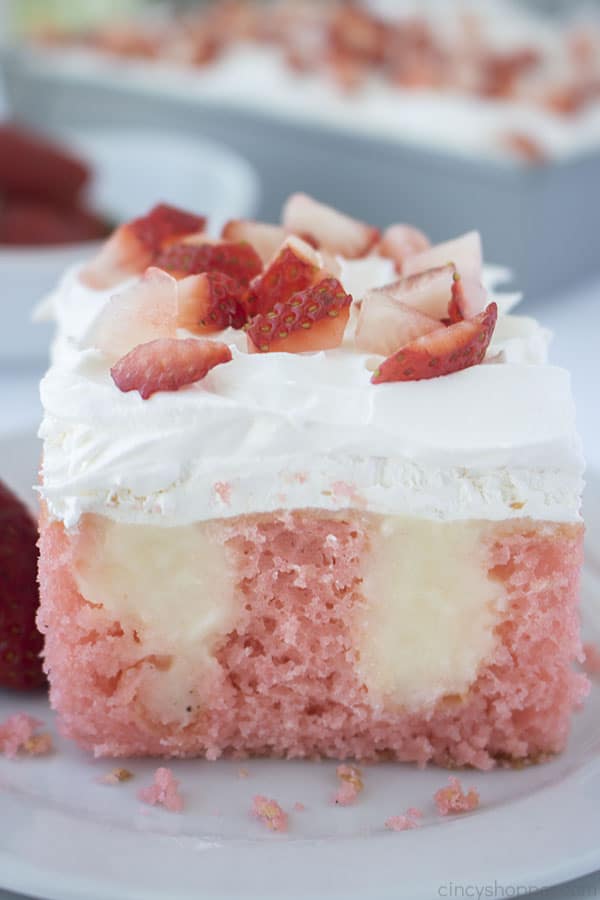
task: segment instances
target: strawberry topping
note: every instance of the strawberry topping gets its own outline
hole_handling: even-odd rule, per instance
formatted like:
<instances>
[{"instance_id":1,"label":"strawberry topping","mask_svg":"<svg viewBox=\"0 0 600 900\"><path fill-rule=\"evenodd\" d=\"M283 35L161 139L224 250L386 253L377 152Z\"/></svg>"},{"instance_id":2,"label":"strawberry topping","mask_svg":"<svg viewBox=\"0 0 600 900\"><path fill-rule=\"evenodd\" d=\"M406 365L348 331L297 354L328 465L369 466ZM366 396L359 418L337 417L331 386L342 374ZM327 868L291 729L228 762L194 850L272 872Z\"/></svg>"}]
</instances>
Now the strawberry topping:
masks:
<instances>
[{"instance_id":1,"label":"strawberry topping","mask_svg":"<svg viewBox=\"0 0 600 900\"><path fill-rule=\"evenodd\" d=\"M137 390L143 399L147 399L157 392L171 392L201 380L213 368L232 359L231 350L224 344L216 341L191 339L180 340L166 338L139 345L119 360L111 370L111 375L117 387L123 392Z\"/></svg>"},{"instance_id":2,"label":"strawberry topping","mask_svg":"<svg viewBox=\"0 0 600 900\"><path fill-rule=\"evenodd\" d=\"M245 241L250 243L261 259L264 265L275 255L287 236L284 228L280 226L248 220L231 220L222 228L222 236L226 241L235 242Z\"/></svg>"},{"instance_id":3,"label":"strawberry topping","mask_svg":"<svg viewBox=\"0 0 600 900\"><path fill-rule=\"evenodd\" d=\"M82 280L91 288L101 290L111 288L131 276L142 272L152 263L152 259L166 243L180 239L188 234L203 230L206 218L197 216L167 205L162 204L153 208L147 215L120 226L104 245L98 254L85 268L81 274Z\"/></svg>"},{"instance_id":4,"label":"strawberry topping","mask_svg":"<svg viewBox=\"0 0 600 900\"><path fill-rule=\"evenodd\" d=\"M266 314L279 303L284 303L296 293L306 289L316 282L322 273L319 267L319 260L313 248L298 238L292 237L287 239L279 252L262 273L251 282L248 300L248 305L251 315Z\"/></svg>"},{"instance_id":5,"label":"strawberry topping","mask_svg":"<svg viewBox=\"0 0 600 900\"><path fill-rule=\"evenodd\" d=\"M430 248L430 242L424 233L412 226L404 224L395 224L388 227L384 232L378 248L380 254L393 260L399 273L402 273L404 264L407 259Z\"/></svg>"},{"instance_id":6,"label":"strawberry topping","mask_svg":"<svg viewBox=\"0 0 600 900\"><path fill-rule=\"evenodd\" d=\"M477 276L469 275L463 277L457 272L453 276L452 294L448 309L448 320L450 324L470 318L476 315L484 309L487 301L487 292Z\"/></svg>"},{"instance_id":7,"label":"strawberry topping","mask_svg":"<svg viewBox=\"0 0 600 900\"><path fill-rule=\"evenodd\" d=\"M347 294L338 280L334 278L327 278L303 291L297 292L285 302L276 304L269 313L256 315L252 320L248 329L249 347L250 352L298 352L330 349L340 345L348 319L352 297Z\"/></svg>"},{"instance_id":8,"label":"strawberry topping","mask_svg":"<svg viewBox=\"0 0 600 900\"><path fill-rule=\"evenodd\" d=\"M216 332L228 327L242 328L246 321L246 312L244 304L245 292L239 282L219 271L212 271L184 278L178 284L178 313L177 322L178 326L199 333Z\"/></svg>"},{"instance_id":9,"label":"strawberry topping","mask_svg":"<svg viewBox=\"0 0 600 900\"><path fill-rule=\"evenodd\" d=\"M86 336L86 343L99 349L113 359L118 358L137 345L162 337L175 337L178 324L178 282L165 272L157 268L149 268L138 282L125 290L113 296L100 313Z\"/></svg>"},{"instance_id":10,"label":"strawberry topping","mask_svg":"<svg viewBox=\"0 0 600 900\"><path fill-rule=\"evenodd\" d=\"M448 313L448 307L452 294L455 271L452 263L403 277L397 281L380 289L384 293L395 300L416 309L425 314L441 320Z\"/></svg>"},{"instance_id":11,"label":"strawberry topping","mask_svg":"<svg viewBox=\"0 0 600 900\"><path fill-rule=\"evenodd\" d=\"M0 481L0 686L24 690L36 688L45 683L40 656L44 640L36 627L35 620L39 601L37 583L37 526L25 505Z\"/></svg>"},{"instance_id":12,"label":"strawberry topping","mask_svg":"<svg viewBox=\"0 0 600 900\"><path fill-rule=\"evenodd\" d=\"M152 252L156 252L167 242L178 238L182 236L203 230L206 224L205 217L196 215L167 204L158 204L146 215L133 220L126 226L143 246Z\"/></svg>"},{"instance_id":13,"label":"strawberry topping","mask_svg":"<svg viewBox=\"0 0 600 900\"><path fill-rule=\"evenodd\" d=\"M311 236L311 242L348 258L354 258L366 255L379 238L379 229L354 219L329 206L322 204L305 194L293 194L288 198L283 211L283 227L296 234Z\"/></svg>"},{"instance_id":14,"label":"strawberry topping","mask_svg":"<svg viewBox=\"0 0 600 900\"><path fill-rule=\"evenodd\" d=\"M421 380L449 374L481 363L488 347L497 321L497 304L491 303L484 311L471 319L458 322L448 327L444 326L407 344L385 360L375 372L371 379L373 384L388 382Z\"/></svg>"},{"instance_id":15,"label":"strawberry topping","mask_svg":"<svg viewBox=\"0 0 600 900\"><path fill-rule=\"evenodd\" d=\"M181 278L187 275L209 272L218 272L223 273L241 284L248 285L251 280L262 272L263 266L260 257L248 242L223 242L219 243L204 243L199 245L190 243L175 243L159 251L154 260L154 265L167 271L176 278Z\"/></svg>"},{"instance_id":16,"label":"strawberry topping","mask_svg":"<svg viewBox=\"0 0 600 900\"><path fill-rule=\"evenodd\" d=\"M418 337L436 330L440 327L440 321L406 304L396 300L382 290L374 290L367 293L360 304L355 333L355 343L358 349L365 352L388 355L398 348Z\"/></svg>"},{"instance_id":17,"label":"strawberry topping","mask_svg":"<svg viewBox=\"0 0 600 900\"><path fill-rule=\"evenodd\" d=\"M403 265L403 274L408 275L423 272L431 268L444 266L449 263L453 264L455 269L464 277L472 277L481 280L482 262L481 238L478 232L472 231L460 237L434 246L408 258Z\"/></svg>"}]
</instances>

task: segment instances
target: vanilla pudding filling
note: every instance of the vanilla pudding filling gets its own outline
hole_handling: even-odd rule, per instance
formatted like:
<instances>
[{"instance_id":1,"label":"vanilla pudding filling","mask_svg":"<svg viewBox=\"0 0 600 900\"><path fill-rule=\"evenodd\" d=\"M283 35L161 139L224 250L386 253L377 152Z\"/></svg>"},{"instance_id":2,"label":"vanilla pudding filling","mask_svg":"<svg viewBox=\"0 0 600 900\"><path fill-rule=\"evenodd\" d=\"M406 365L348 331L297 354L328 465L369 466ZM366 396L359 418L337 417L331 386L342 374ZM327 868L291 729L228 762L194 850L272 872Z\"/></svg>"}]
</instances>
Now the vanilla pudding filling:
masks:
<instances>
[{"instance_id":1,"label":"vanilla pudding filling","mask_svg":"<svg viewBox=\"0 0 600 900\"><path fill-rule=\"evenodd\" d=\"M507 596L490 571L486 552L495 524L508 520L579 523L583 465L568 372L546 364L548 334L533 320L508 314L515 295L497 295L502 314L485 364L426 381L371 386L371 357L348 346L309 354L240 352L240 334L229 330L221 335L232 347L233 361L212 370L202 381L174 393L157 393L149 400L115 390L102 353L79 346L84 333L115 291L95 292L83 287L72 270L46 306L59 322L52 364L41 385L44 451L42 495L49 517L61 522L79 544L74 578L83 597L115 618L132 623L148 657L157 659L152 678L144 683L142 702L165 722L185 722L200 703L198 672L215 673L215 652L235 624L243 603L217 525L238 517L314 509L315 515L354 516L366 527L370 545L361 562L362 597L352 624L357 673L374 705L422 711L445 697L463 697L493 652ZM389 259L340 260L343 287L359 298L367 288L389 283L394 276Z\"/></svg>"}]
</instances>

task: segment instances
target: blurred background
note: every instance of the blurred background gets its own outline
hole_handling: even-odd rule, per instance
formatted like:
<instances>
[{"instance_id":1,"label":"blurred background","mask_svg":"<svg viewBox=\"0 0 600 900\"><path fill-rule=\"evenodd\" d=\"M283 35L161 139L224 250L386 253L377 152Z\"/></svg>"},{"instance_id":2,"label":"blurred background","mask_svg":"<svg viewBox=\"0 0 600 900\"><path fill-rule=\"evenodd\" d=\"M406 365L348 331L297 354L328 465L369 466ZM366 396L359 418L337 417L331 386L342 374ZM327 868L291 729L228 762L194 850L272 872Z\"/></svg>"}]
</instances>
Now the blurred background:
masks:
<instances>
[{"instance_id":1,"label":"blurred background","mask_svg":"<svg viewBox=\"0 0 600 900\"><path fill-rule=\"evenodd\" d=\"M89 255L108 228L165 199L208 214L216 225L233 216L278 220L283 199L293 190L303 190L351 214L381 226L400 221L417 225L435 242L479 228L487 261L510 267L515 286L525 292L524 313L534 313L557 332L554 360L573 367L584 435L596 418L588 387L595 377L595 328L600 316L595 298L600 279L600 3L592 0L335 0L247 0L176 0L0 0L0 85L3 119L51 136L85 165L85 181L67 205L37 186L13 197L3 179L3 165L12 177L15 159L26 157L0 132L0 275L3 280L3 325L0 331L0 398L10 402L12 424L36 417L35 382L45 363L52 325L31 325L31 311L56 285L64 269Z\"/></svg>"}]
</instances>

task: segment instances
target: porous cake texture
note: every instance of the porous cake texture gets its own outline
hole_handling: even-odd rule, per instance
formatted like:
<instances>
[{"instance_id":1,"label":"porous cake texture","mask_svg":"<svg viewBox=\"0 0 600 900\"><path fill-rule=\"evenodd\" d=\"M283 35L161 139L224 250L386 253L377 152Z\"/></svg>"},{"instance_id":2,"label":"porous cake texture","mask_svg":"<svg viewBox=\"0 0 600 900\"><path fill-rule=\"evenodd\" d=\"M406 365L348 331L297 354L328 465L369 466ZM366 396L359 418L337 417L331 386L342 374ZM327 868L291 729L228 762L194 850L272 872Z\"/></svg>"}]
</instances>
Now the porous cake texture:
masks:
<instances>
[{"instance_id":1,"label":"porous cake texture","mask_svg":"<svg viewBox=\"0 0 600 900\"><path fill-rule=\"evenodd\" d=\"M588 681L570 665L581 655L577 603L582 547L582 525L520 520L484 524L482 551L486 575L499 589L492 643L472 682L461 694L442 694L433 702L411 710L399 705L393 691L386 696L371 691L360 660L361 630L381 608L381 598L364 593L370 557L381 528L380 517L350 511L335 515L306 510L211 522L212 539L225 548L233 581L233 598L194 596L193 588L183 599L191 610L224 603L230 608L221 633L212 633L208 659L205 638L171 644L167 634L159 641L138 611L118 612L81 593L77 584L92 534L103 524L92 520L68 533L59 522L42 521L40 580L43 599L38 621L46 637L45 661L52 685L51 697L64 733L99 756L155 755L182 756L269 754L291 757L322 756L368 760L382 758L488 769L498 761L536 761L565 747L571 713L585 696ZM452 629L451 596L438 592L440 628ZM419 654L438 652L440 635L433 630L416 649ZM415 658L415 649L399 630L394 639L399 654ZM403 589L402 583L388 586L394 602ZM142 577L144 559L130 560L131 566ZM113 567L115 591L125 583ZM173 592L181 588L176 571L172 573Z\"/></svg>"}]
</instances>

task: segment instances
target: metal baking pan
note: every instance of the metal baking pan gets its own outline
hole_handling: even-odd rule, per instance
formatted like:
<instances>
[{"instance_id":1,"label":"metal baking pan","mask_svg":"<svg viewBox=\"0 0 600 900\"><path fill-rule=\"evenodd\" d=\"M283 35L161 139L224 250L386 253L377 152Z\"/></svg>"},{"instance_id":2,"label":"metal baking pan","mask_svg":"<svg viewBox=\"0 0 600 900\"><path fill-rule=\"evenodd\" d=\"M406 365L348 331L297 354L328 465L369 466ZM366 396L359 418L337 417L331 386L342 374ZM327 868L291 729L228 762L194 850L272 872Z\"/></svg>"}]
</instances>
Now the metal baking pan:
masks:
<instances>
[{"instance_id":1,"label":"metal baking pan","mask_svg":"<svg viewBox=\"0 0 600 900\"><path fill-rule=\"evenodd\" d=\"M480 159L359 133L320 120L317 124L229 103L224 106L183 91L164 91L154 75L143 84L137 79L104 76L100 67L95 75L79 78L69 66L52 65L52 57L12 48L4 52L2 62L9 99L16 116L39 127L56 128L97 124L152 126L206 136L229 144L252 163L262 181L261 219L277 220L283 200L293 190L304 190L352 214L382 226L398 220L417 224L436 241L477 227L482 233L486 257L513 268L516 283L533 299L600 272L600 149L569 159L534 166L484 158Z\"/></svg>"}]
</instances>

